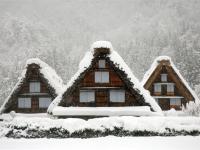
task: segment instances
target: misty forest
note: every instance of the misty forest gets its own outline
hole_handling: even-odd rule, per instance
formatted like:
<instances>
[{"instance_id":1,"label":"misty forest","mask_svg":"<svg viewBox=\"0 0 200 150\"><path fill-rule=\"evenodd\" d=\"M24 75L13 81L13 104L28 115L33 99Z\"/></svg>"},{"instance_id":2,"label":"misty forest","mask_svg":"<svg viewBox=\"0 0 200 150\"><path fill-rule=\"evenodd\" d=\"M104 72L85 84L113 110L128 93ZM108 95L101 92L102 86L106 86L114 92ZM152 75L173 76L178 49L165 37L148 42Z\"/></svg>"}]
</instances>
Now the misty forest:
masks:
<instances>
[{"instance_id":1,"label":"misty forest","mask_svg":"<svg viewBox=\"0 0 200 150\"><path fill-rule=\"evenodd\" d=\"M77 70L80 61L93 42L99 40L106 40L111 41L115 50L118 52L133 71L136 77L141 80L155 58L160 55L169 55L181 73L191 86L197 93L200 97L200 4L199 0L133 0L41 0L0 0L0 105L1 105L16 83L25 65L26 59L34 57L38 57L53 67L66 83Z\"/></svg>"}]
</instances>

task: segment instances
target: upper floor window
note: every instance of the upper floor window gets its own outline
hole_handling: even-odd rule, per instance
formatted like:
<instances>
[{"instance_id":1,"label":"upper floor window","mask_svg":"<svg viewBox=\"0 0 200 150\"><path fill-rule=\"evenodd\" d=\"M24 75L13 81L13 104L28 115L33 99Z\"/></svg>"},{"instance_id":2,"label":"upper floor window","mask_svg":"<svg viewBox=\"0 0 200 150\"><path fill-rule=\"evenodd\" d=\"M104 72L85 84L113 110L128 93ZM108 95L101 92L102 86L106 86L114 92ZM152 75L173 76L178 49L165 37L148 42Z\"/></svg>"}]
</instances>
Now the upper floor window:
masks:
<instances>
[{"instance_id":1,"label":"upper floor window","mask_svg":"<svg viewBox=\"0 0 200 150\"><path fill-rule=\"evenodd\" d=\"M179 98L171 98L170 101L170 105L174 105L181 106L181 99Z\"/></svg>"},{"instance_id":2,"label":"upper floor window","mask_svg":"<svg viewBox=\"0 0 200 150\"><path fill-rule=\"evenodd\" d=\"M110 90L110 102L125 102L125 91L123 90Z\"/></svg>"},{"instance_id":3,"label":"upper floor window","mask_svg":"<svg viewBox=\"0 0 200 150\"><path fill-rule=\"evenodd\" d=\"M174 83L169 83L171 84L167 84L167 92L174 92Z\"/></svg>"},{"instance_id":4,"label":"upper floor window","mask_svg":"<svg viewBox=\"0 0 200 150\"><path fill-rule=\"evenodd\" d=\"M40 92L40 82L30 82L29 85L29 89L31 93L38 92Z\"/></svg>"},{"instance_id":5,"label":"upper floor window","mask_svg":"<svg viewBox=\"0 0 200 150\"><path fill-rule=\"evenodd\" d=\"M39 108L48 108L51 102L51 98L49 97L42 97L40 98L39 99Z\"/></svg>"},{"instance_id":6,"label":"upper floor window","mask_svg":"<svg viewBox=\"0 0 200 150\"><path fill-rule=\"evenodd\" d=\"M18 98L18 108L31 108L31 98Z\"/></svg>"},{"instance_id":7,"label":"upper floor window","mask_svg":"<svg viewBox=\"0 0 200 150\"><path fill-rule=\"evenodd\" d=\"M105 68L105 60L99 60L98 65L99 68Z\"/></svg>"},{"instance_id":8,"label":"upper floor window","mask_svg":"<svg viewBox=\"0 0 200 150\"><path fill-rule=\"evenodd\" d=\"M95 72L95 83L109 83L109 72L104 72L99 71Z\"/></svg>"},{"instance_id":9,"label":"upper floor window","mask_svg":"<svg viewBox=\"0 0 200 150\"><path fill-rule=\"evenodd\" d=\"M161 84L154 84L154 92L161 92Z\"/></svg>"},{"instance_id":10,"label":"upper floor window","mask_svg":"<svg viewBox=\"0 0 200 150\"><path fill-rule=\"evenodd\" d=\"M166 82L167 80L167 74L161 74L161 80L162 82Z\"/></svg>"},{"instance_id":11,"label":"upper floor window","mask_svg":"<svg viewBox=\"0 0 200 150\"><path fill-rule=\"evenodd\" d=\"M91 90L83 90L85 91L80 91L80 102L94 102L95 100L95 91Z\"/></svg>"}]
</instances>

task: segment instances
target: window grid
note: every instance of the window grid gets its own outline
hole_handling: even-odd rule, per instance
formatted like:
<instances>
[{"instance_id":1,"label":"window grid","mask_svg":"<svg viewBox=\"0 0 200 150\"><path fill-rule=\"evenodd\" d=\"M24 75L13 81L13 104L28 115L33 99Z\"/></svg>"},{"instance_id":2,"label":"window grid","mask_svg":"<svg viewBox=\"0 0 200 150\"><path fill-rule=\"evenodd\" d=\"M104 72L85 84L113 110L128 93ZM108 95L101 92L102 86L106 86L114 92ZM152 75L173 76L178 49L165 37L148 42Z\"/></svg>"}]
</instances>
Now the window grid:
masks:
<instances>
[{"instance_id":1,"label":"window grid","mask_svg":"<svg viewBox=\"0 0 200 150\"><path fill-rule=\"evenodd\" d=\"M98 64L99 66L99 68L105 68L105 60L99 60Z\"/></svg>"},{"instance_id":2,"label":"window grid","mask_svg":"<svg viewBox=\"0 0 200 150\"><path fill-rule=\"evenodd\" d=\"M167 80L167 74L161 74L161 80L162 82L166 82Z\"/></svg>"},{"instance_id":3,"label":"window grid","mask_svg":"<svg viewBox=\"0 0 200 150\"><path fill-rule=\"evenodd\" d=\"M95 92L91 90L87 90L89 91L80 91L80 99L79 97L80 101L81 102L94 102L95 100Z\"/></svg>"},{"instance_id":4,"label":"window grid","mask_svg":"<svg viewBox=\"0 0 200 150\"><path fill-rule=\"evenodd\" d=\"M159 92L160 94L161 90L161 84L154 84L154 92Z\"/></svg>"},{"instance_id":5,"label":"window grid","mask_svg":"<svg viewBox=\"0 0 200 150\"><path fill-rule=\"evenodd\" d=\"M51 102L51 98L49 97L42 97L40 98L39 99L39 108L48 108Z\"/></svg>"},{"instance_id":6,"label":"window grid","mask_svg":"<svg viewBox=\"0 0 200 150\"><path fill-rule=\"evenodd\" d=\"M18 108L31 108L31 98L18 98Z\"/></svg>"},{"instance_id":7,"label":"window grid","mask_svg":"<svg viewBox=\"0 0 200 150\"><path fill-rule=\"evenodd\" d=\"M170 101L170 105L174 105L181 106L181 99L179 98L171 98Z\"/></svg>"},{"instance_id":8,"label":"window grid","mask_svg":"<svg viewBox=\"0 0 200 150\"><path fill-rule=\"evenodd\" d=\"M36 92L40 92L40 82L30 82L29 85L29 91L32 93Z\"/></svg>"},{"instance_id":9,"label":"window grid","mask_svg":"<svg viewBox=\"0 0 200 150\"><path fill-rule=\"evenodd\" d=\"M123 90L110 90L110 102L125 102L125 91Z\"/></svg>"},{"instance_id":10,"label":"window grid","mask_svg":"<svg viewBox=\"0 0 200 150\"><path fill-rule=\"evenodd\" d=\"M109 72L104 72L99 71L95 72L95 83L109 83Z\"/></svg>"},{"instance_id":11,"label":"window grid","mask_svg":"<svg viewBox=\"0 0 200 150\"><path fill-rule=\"evenodd\" d=\"M167 87L167 92L174 92L174 84L168 84Z\"/></svg>"}]
</instances>

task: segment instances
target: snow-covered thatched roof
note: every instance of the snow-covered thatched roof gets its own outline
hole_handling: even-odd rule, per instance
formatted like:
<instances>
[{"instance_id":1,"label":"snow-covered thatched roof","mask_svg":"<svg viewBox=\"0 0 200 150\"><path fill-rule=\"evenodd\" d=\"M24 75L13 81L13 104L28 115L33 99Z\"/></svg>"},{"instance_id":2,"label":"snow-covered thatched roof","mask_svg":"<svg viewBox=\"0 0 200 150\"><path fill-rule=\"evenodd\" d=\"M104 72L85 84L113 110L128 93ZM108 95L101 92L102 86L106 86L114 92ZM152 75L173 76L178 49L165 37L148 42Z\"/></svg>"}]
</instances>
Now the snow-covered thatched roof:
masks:
<instances>
[{"instance_id":1,"label":"snow-covered thatched roof","mask_svg":"<svg viewBox=\"0 0 200 150\"><path fill-rule=\"evenodd\" d=\"M114 50L111 43L106 41L98 41L94 43L93 43L90 51L87 51L84 57L81 61L79 65L79 69L67 84L67 85L63 91L63 93L57 96L54 100L50 105L48 109L48 113L52 113L54 107L58 105L61 101L63 97L63 95L67 89L71 87L75 81L80 75L83 72L90 66L94 57L94 53L96 48L105 48L110 50L108 55L107 56L119 69L124 71L127 75L127 78L133 83L133 87L131 87L140 93L144 98L145 102L149 104L153 109L154 111L161 112L161 109L154 99L154 98L150 96L149 91L145 90L138 80L133 74L131 70L128 66L124 61L120 55L115 51Z\"/></svg>"},{"instance_id":2,"label":"snow-covered thatched roof","mask_svg":"<svg viewBox=\"0 0 200 150\"><path fill-rule=\"evenodd\" d=\"M29 65L30 65L34 64L39 66L39 69L40 73L43 77L54 90L56 95L58 95L63 92L62 91L64 87L63 81L62 80L57 74L55 70L53 69L47 64L38 58L30 58L32 59L28 59L26 63L25 68L22 72L21 76L20 76L18 81L12 90L10 94L6 99L0 109L0 113L4 112L5 109L8 102L9 100L10 102L11 97L15 92L21 85L26 77L27 70Z\"/></svg>"},{"instance_id":3,"label":"snow-covered thatched roof","mask_svg":"<svg viewBox=\"0 0 200 150\"><path fill-rule=\"evenodd\" d=\"M199 102L199 99L196 94L191 88L188 83L183 77L179 71L174 64L169 56L160 56L156 58L150 68L145 74L141 82L142 85L144 86L151 76L157 67L160 63L158 62L165 60L169 61L170 64L172 68L178 76L182 82L186 87L192 95L194 97L195 101L195 102Z\"/></svg>"}]
</instances>

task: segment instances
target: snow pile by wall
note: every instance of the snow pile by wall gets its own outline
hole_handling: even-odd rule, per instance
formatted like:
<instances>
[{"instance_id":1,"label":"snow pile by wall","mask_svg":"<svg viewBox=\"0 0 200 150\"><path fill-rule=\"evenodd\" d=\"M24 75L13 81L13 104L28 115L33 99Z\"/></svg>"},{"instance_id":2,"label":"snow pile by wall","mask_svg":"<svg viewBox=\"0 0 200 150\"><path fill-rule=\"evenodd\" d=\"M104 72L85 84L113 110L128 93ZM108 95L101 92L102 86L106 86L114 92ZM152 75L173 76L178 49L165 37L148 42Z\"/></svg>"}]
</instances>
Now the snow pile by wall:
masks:
<instances>
[{"instance_id":1,"label":"snow pile by wall","mask_svg":"<svg viewBox=\"0 0 200 150\"><path fill-rule=\"evenodd\" d=\"M63 93L56 97L49 107L48 109L48 113L52 113L54 107L58 105L62 99L62 97L64 93L65 90L66 92L68 88L70 88L75 81L83 71L88 68L91 64L91 62L94 57L94 49L97 48L109 48L110 50L110 52L107 57L109 57L112 62L120 69L124 71L127 75L127 76L133 84L133 88L138 91L139 91L139 95L140 93L144 98L145 102L151 105L155 112L156 111L161 113L161 109L152 96L151 98L149 91L145 90L138 80L133 74L131 70L128 66L124 61L120 55L115 51L114 51L111 43L107 41L98 41L91 45L91 50L86 53L84 57L81 61L79 65L79 69L77 72L71 79L67 84L67 85L63 91Z\"/></svg>"},{"instance_id":2,"label":"snow pile by wall","mask_svg":"<svg viewBox=\"0 0 200 150\"><path fill-rule=\"evenodd\" d=\"M71 118L67 119L55 119L34 117L15 117L11 122L2 121L0 123L0 137L11 137L18 138L22 137L31 138L45 137L54 138L83 137L81 138L95 137L106 136L110 135L121 136L153 136L157 135L162 136L187 135L200 135L200 117L111 117L99 118L87 120Z\"/></svg>"},{"instance_id":3,"label":"snow pile by wall","mask_svg":"<svg viewBox=\"0 0 200 150\"><path fill-rule=\"evenodd\" d=\"M53 116L155 116L160 115L160 113L154 112L151 111L149 106L142 106L118 107L62 107L58 106L53 109Z\"/></svg>"}]
</instances>

